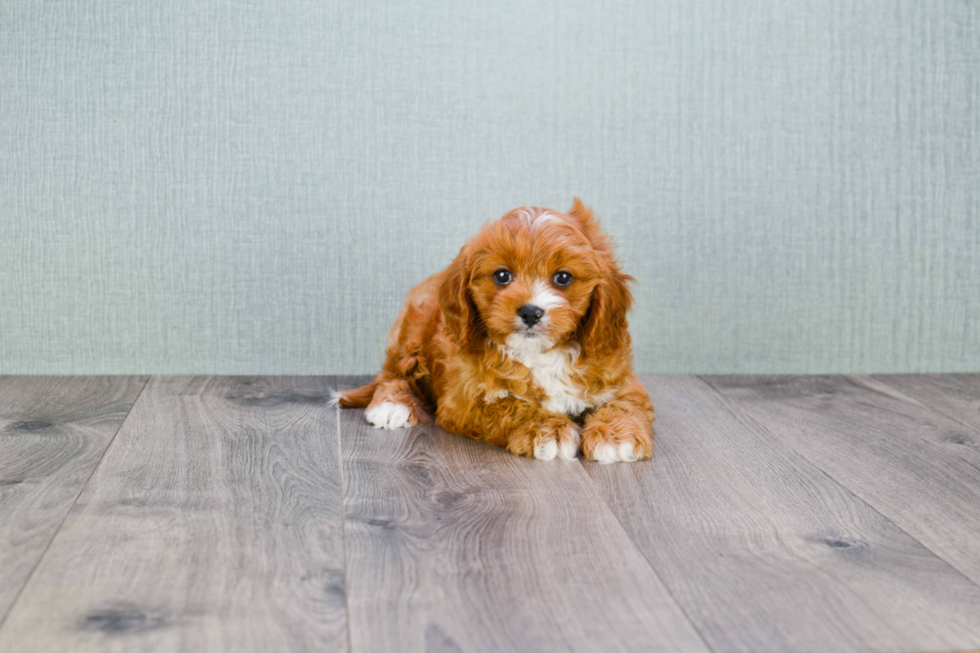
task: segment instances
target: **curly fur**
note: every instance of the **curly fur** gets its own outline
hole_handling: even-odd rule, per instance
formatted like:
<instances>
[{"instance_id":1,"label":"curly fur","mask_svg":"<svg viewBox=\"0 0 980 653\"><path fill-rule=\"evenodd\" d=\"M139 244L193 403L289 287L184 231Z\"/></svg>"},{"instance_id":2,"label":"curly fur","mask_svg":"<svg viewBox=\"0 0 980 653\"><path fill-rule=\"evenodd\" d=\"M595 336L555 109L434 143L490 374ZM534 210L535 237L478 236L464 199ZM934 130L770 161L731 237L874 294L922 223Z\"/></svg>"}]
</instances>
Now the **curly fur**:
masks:
<instances>
[{"instance_id":1,"label":"curly fur","mask_svg":"<svg viewBox=\"0 0 980 653\"><path fill-rule=\"evenodd\" d=\"M366 418L381 429L435 422L446 430L504 447L515 454L543 459L574 458L580 449L586 459L608 462L641 460L652 456L654 410L644 388L631 369L631 346L627 316L633 299L627 283L634 280L619 269L611 243L590 211L576 198L568 214L535 207L520 207L485 225L463 248L448 267L412 289L390 332L384 368L370 384L337 394L337 402L343 407L367 407ZM518 316L518 309L532 302L543 310L540 322L528 327ZM572 282L563 288L554 280L557 272L571 273ZM503 285L493 275L502 269L511 273L513 280Z\"/></svg>"}]
</instances>

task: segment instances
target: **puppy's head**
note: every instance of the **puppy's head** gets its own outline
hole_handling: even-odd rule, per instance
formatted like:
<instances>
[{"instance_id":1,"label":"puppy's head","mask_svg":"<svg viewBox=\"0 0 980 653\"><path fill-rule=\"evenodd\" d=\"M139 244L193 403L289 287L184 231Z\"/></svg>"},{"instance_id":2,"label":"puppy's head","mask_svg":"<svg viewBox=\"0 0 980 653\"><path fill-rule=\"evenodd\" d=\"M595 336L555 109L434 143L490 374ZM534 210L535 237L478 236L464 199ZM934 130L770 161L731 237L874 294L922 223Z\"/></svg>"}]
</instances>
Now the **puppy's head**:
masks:
<instances>
[{"instance_id":1,"label":"puppy's head","mask_svg":"<svg viewBox=\"0 0 980 653\"><path fill-rule=\"evenodd\" d=\"M621 349L629 344L626 315L633 299L626 283L633 279L622 273L613 256L611 244L588 209L577 198L568 214L534 207L519 208L488 224L466 244L444 274L440 292L440 302L448 333L464 350L479 351L490 340L516 349L544 351L557 344L578 342L587 356L598 357Z\"/></svg>"}]
</instances>

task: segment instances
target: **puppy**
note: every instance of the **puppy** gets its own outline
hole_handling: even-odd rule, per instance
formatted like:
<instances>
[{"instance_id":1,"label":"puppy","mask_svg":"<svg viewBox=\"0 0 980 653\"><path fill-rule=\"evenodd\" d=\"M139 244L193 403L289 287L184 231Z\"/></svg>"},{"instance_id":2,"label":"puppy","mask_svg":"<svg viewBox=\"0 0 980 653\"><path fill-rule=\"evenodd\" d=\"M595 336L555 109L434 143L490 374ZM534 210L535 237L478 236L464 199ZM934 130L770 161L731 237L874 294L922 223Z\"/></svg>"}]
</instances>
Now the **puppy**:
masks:
<instances>
[{"instance_id":1,"label":"puppy","mask_svg":"<svg viewBox=\"0 0 980 653\"><path fill-rule=\"evenodd\" d=\"M613 255L612 245L590 210L576 197L568 214L534 207L521 207L488 224L464 246L449 267L413 288L390 332L384 368L369 385L335 395L335 400L343 407L366 407L366 419L377 428L402 428L434 421L445 430L505 447L514 454L545 460L556 458L575 459L580 449L586 459L607 463L650 458L652 451L654 409L643 386L631 368L631 343L626 316L633 298L626 283L635 280L622 272Z\"/></svg>"}]
</instances>

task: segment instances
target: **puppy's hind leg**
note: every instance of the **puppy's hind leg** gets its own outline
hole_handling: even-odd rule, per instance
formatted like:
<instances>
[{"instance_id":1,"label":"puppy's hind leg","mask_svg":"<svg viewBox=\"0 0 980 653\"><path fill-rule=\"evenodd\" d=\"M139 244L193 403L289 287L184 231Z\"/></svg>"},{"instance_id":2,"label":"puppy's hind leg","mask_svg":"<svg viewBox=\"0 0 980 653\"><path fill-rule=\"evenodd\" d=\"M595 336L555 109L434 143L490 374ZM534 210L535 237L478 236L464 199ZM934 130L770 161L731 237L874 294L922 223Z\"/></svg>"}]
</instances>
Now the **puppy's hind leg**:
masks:
<instances>
[{"instance_id":1,"label":"puppy's hind leg","mask_svg":"<svg viewBox=\"0 0 980 653\"><path fill-rule=\"evenodd\" d=\"M425 290L422 285L411 292L405 306L389 332L389 344L383 369L370 384L336 395L336 403L346 407L366 407L365 418L377 428L393 429L429 423L431 419L428 408L430 404L423 398L431 379L424 352L424 343L428 340L434 314L424 298L412 297Z\"/></svg>"},{"instance_id":2,"label":"puppy's hind leg","mask_svg":"<svg viewBox=\"0 0 980 653\"><path fill-rule=\"evenodd\" d=\"M379 382L365 413L366 420L377 428L393 429L410 427L431 422L431 418L420 399L416 396L407 380L403 378L393 378Z\"/></svg>"}]
</instances>

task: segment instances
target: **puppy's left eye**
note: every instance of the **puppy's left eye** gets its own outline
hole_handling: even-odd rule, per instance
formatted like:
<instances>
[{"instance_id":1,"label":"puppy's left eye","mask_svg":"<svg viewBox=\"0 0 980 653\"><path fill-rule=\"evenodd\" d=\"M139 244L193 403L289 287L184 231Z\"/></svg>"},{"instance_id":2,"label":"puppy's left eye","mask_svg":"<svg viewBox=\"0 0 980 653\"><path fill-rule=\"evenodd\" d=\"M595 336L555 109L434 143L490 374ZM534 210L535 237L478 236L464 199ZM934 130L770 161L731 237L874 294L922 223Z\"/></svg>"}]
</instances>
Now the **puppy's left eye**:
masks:
<instances>
[{"instance_id":1,"label":"puppy's left eye","mask_svg":"<svg viewBox=\"0 0 980 653\"><path fill-rule=\"evenodd\" d=\"M558 272L553 278L553 280L556 285L564 287L569 285L573 279L571 274L567 272Z\"/></svg>"}]
</instances>

